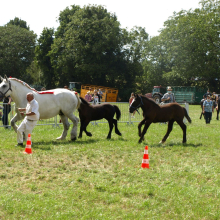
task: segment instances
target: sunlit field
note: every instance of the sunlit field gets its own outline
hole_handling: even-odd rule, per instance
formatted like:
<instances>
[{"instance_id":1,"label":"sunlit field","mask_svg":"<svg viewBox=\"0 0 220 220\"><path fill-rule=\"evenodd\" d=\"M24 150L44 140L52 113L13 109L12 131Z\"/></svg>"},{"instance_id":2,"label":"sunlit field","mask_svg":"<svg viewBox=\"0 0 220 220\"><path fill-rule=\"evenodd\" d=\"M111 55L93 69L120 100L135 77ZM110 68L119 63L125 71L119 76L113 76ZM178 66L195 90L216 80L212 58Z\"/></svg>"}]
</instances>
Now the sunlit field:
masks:
<instances>
[{"instance_id":1,"label":"sunlit field","mask_svg":"<svg viewBox=\"0 0 220 220\"><path fill-rule=\"evenodd\" d=\"M106 139L108 132L108 123L103 123L95 126L90 124L87 129L94 135L88 138L84 132L82 139L78 139L74 142L70 142L70 131L65 141L55 141L62 132L62 125L58 128L40 125L35 127L32 136L32 155L25 155L23 147L16 147L16 134L13 130L1 128L0 137L1 142L0 153L0 219L101 219L197 219L209 220L220 219L220 152L219 141L220 121L216 121L216 111L210 125L206 125L204 119L199 119L201 110L199 105L190 105L189 114L192 120L192 124L187 123L187 144L182 145L182 130L176 123L165 145L159 144L166 132L167 124L152 124L149 128L143 143L138 145L138 139L137 121L129 125L125 123L119 123L119 129L122 134L122 138L113 132L111 141ZM150 169L141 168L144 149L147 144L149 149ZM135 115L134 122L139 115Z\"/></svg>"}]
</instances>

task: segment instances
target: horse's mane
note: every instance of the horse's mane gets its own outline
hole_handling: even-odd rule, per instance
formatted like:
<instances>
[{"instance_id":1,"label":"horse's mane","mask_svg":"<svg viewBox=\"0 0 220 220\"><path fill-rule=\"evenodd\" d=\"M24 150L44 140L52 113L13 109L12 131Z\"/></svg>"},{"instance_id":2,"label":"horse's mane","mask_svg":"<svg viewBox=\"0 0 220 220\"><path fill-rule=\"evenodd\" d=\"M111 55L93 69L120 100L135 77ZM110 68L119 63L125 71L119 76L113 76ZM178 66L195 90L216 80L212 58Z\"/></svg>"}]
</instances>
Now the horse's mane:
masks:
<instances>
[{"instance_id":1,"label":"horse's mane","mask_svg":"<svg viewBox=\"0 0 220 220\"><path fill-rule=\"evenodd\" d=\"M157 103L154 102L156 101L154 101L151 99L150 99L144 95L138 95L140 96L144 99L145 99L150 102L154 105L158 107L159 107Z\"/></svg>"},{"instance_id":2,"label":"horse's mane","mask_svg":"<svg viewBox=\"0 0 220 220\"><path fill-rule=\"evenodd\" d=\"M9 78L9 80L14 80L20 83L28 88L33 91L38 92L38 91L31 87L26 83L23 81L16 78Z\"/></svg>"},{"instance_id":3,"label":"horse's mane","mask_svg":"<svg viewBox=\"0 0 220 220\"><path fill-rule=\"evenodd\" d=\"M80 97L81 100L83 104L89 105L90 107L90 105L84 98Z\"/></svg>"}]
</instances>

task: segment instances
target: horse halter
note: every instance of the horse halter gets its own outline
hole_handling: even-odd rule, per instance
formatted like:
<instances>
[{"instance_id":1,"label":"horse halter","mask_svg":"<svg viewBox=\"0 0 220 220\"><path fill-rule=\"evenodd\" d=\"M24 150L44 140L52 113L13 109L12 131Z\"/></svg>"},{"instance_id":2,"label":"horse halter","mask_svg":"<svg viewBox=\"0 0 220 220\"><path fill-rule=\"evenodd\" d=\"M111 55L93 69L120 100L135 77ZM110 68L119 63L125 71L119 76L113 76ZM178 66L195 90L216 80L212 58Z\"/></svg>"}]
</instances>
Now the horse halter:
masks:
<instances>
[{"instance_id":1,"label":"horse halter","mask_svg":"<svg viewBox=\"0 0 220 220\"><path fill-rule=\"evenodd\" d=\"M141 101L138 106L134 107L131 105L130 108L132 108L138 112L140 114L138 110L138 108L139 108L144 105L142 99L141 95L140 97Z\"/></svg>"},{"instance_id":2,"label":"horse halter","mask_svg":"<svg viewBox=\"0 0 220 220\"><path fill-rule=\"evenodd\" d=\"M5 97L5 95L10 89L12 92L11 86L11 82L9 80L9 87L5 93L4 93L0 91L0 94L4 95L2 96Z\"/></svg>"}]
</instances>

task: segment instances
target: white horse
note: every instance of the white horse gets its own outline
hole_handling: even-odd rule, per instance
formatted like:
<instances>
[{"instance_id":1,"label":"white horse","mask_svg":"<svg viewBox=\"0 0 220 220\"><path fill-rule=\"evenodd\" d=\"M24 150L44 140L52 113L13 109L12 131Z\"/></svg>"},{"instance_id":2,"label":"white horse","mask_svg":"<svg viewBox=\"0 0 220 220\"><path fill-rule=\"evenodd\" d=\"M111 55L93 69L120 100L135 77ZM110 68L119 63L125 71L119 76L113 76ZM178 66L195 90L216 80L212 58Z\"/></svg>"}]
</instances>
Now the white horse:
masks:
<instances>
[{"instance_id":1,"label":"white horse","mask_svg":"<svg viewBox=\"0 0 220 220\"><path fill-rule=\"evenodd\" d=\"M38 101L39 107L40 119L48 119L55 116L59 114L61 118L64 128L63 132L61 136L56 139L61 140L66 139L68 129L70 125L68 122L68 117L73 123L73 127L71 131L71 140L76 140L77 134L77 127L79 120L73 113L80 105L80 100L78 96L73 92L66 89L57 89L40 92L37 91L24 82L15 78L7 78L6 75L5 78L0 77L2 81L0 85L0 96L11 96L16 105L15 112L16 110L16 114L11 120L11 125L16 133L18 127L15 123L23 118L17 108L26 108L27 102L26 95L30 92L34 93L34 98Z\"/></svg>"}]
</instances>

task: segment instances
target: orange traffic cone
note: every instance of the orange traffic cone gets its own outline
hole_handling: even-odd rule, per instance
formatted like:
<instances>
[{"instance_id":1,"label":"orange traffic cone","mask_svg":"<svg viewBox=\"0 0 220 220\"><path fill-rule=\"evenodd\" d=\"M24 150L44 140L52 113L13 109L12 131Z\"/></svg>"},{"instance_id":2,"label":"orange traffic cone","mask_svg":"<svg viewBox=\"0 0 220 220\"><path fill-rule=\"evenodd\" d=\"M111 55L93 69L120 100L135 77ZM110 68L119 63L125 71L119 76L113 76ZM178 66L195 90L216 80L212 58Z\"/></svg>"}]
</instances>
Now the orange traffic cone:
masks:
<instances>
[{"instance_id":1,"label":"orange traffic cone","mask_svg":"<svg viewBox=\"0 0 220 220\"><path fill-rule=\"evenodd\" d=\"M144 152L144 154L142 162L142 166L140 167L144 168L148 168L149 170L149 161L148 150L148 146L146 146Z\"/></svg>"},{"instance_id":2,"label":"orange traffic cone","mask_svg":"<svg viewBox=\"0 0 220 220\"><path fill-rule=\"evenodd\" d=\"M28 138L26 143L26 147L24 153L25 154L32 154L31 143L31 134L28 134Z\"/></svg>"}]
</instances>

